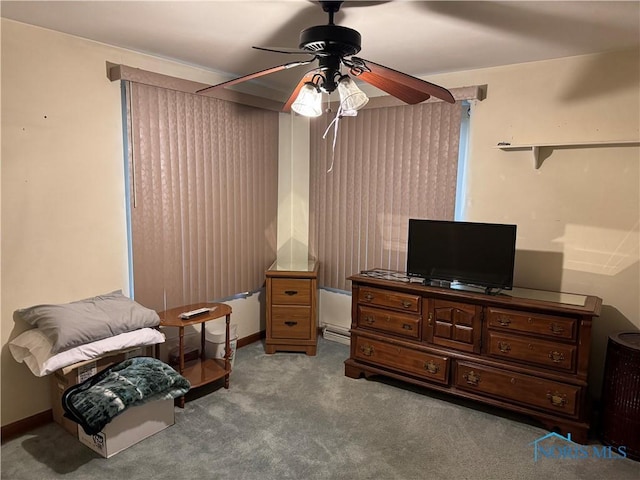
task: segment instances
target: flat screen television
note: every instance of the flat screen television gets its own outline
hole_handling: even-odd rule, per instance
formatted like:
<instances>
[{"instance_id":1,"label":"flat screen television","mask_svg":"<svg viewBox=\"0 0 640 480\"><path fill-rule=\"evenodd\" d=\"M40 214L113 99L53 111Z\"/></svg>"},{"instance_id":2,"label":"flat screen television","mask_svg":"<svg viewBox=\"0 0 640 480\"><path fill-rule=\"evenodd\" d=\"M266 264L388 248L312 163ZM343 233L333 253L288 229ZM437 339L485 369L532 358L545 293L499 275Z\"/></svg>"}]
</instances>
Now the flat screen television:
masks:
<instances>
[{"instance_id":1,"label":"flat screen television","mask_svg":"<svg viewBox=\"0 0 640 480\"><path fill-rule=\"evenodd\" d=\"M481 287L488 293L493 289L512 289L514 268L516 235L517 225L433 220L419 219L409 219L408 232L407 275L422 278L428 283L448 282Z\"/></svg>"}]
</instances>

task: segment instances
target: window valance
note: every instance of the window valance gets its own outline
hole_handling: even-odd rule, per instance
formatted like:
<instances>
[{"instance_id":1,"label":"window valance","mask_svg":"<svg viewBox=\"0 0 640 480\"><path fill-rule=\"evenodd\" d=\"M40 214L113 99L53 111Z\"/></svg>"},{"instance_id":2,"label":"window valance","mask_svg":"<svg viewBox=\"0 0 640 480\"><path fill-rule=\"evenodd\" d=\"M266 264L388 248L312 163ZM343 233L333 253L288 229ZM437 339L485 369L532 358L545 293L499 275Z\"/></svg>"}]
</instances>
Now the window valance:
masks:
<instances>
[{"instance_id":1,"label":"window valance","mask_svg":"<svg viewBox=\"0 0 640 480\"><path fill-rule=\"evenodd\" d=\"M107 63L108 78L112 81L123 80L192 94L211 85L179 78L119 64ZM199 95L201 95L242 104L274 111L282 111L285 99L281 102L225 88L217 90L210 90ZM486 85L449 88L456 101L471 100L483 100L486 95ZM364 108L368 109L399 106L407 104L389 95L371 97L369 102ZM442 101L433 97L423 103L441 102Z\"/></svg>"}]
</instances>

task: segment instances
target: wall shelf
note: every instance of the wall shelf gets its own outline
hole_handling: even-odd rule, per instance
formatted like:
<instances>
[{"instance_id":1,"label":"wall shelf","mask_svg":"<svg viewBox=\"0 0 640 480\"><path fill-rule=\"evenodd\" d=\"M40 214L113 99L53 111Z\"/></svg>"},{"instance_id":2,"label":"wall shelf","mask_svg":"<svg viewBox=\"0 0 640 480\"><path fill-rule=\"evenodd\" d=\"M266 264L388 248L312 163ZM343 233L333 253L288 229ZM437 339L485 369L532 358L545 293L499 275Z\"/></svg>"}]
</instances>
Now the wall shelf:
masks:
<instances>
[{"instance_id":1,"label":"wall shelf","mask_svg":"<svg viewBox=\"0 0 640 480\"><path fill-rule=\"evenodd\" d=\"M535 169L539 169L544 159L540 154L540 149L545 148L551 149L560 148L580 148L595 147L618 146L635 146L640 145L640 140L620 140L618 141L602 141L580 142L558 143L517 144L510 144L498 145L493 148L504 150L502 151L519 150L530 150L532 155Z\"/></svg>"}]
</instances>

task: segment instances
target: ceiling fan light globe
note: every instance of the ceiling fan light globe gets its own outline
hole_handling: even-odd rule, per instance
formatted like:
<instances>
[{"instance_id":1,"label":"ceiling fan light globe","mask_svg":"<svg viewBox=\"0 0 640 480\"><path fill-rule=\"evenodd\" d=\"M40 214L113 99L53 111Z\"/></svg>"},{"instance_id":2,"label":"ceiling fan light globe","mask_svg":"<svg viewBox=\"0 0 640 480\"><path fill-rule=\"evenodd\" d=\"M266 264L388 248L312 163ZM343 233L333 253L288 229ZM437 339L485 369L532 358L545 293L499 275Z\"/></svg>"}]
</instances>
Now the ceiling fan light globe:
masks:
<instances>
[{"instance_id":1,"label":"ceiling fan light globe","mask_svg":"<svg viewBox=\"0 0 640 480\"><path fill-rule=\"evenodd\" d=\"M364 92L362 92L352 79L347 76L343 76L338 83L338 91L340 98L342 110L347 111L356 111L362 108L368 103L369 99Z\"/></svg>"},{"instance_id":2,"label":"ceiling fan light globe","mask_svg":"<svg viewBox=\"0 0 640 480\"><path fill-rule=\"evenodd\" d=\"M319 117L322 113L322 95L315 84L309 82L302 87L295 101L291 106L292 110L300 115L307 117Z\"/></svg>"}]
</instances>

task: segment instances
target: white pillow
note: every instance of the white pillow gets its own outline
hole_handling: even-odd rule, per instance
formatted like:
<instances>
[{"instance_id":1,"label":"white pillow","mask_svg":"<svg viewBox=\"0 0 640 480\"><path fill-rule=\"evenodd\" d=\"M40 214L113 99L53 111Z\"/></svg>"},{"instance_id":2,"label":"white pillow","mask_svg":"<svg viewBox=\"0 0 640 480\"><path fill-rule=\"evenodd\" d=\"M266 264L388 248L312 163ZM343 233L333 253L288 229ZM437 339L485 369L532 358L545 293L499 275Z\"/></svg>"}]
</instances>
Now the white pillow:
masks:
<instances>
[{"instance_id":1,"label":"white pillow","mask_svg":"<svg viewBox=\"0 0 640 480\"><path fill-rule=\"evenodd\" d=\"M155 328L144 328L124 333L100 340L75 347L56 354L52 354L53 346L52 340L37 328L24 331L9 343L9 348L15 360L20 363L24 362L34 374L39 377L47 375L57 370L81 361L90 360L106 353L123 349L156 344L165 342L165 336Z\"/></svg>"}]
</instances>

